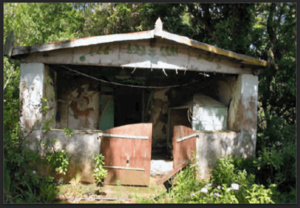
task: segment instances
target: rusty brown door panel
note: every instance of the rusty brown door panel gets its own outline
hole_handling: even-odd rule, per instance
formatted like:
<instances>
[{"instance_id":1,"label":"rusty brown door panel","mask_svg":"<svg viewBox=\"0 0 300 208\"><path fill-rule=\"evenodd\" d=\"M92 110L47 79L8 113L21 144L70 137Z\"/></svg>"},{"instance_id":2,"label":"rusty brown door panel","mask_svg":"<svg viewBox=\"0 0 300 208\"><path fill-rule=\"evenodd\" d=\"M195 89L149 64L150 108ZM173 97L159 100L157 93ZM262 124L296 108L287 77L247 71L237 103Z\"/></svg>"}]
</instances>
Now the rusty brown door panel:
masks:
<instances>
[{"instance_id":1,"label":"rusty brown door panel","mask_svg":"<svg viewBox=\"0 0 300 208\"><path fill-rule=\"evenodd\" d=\"M105 167L108 171L108 177L104 180L104 184L116 184L118 183L124 185L135 185L148 186L150 178L151 151L152 137L152 123L142 123L140 124L132 124L118 127L114 128L104 131L101 140L101 152L105 157Z\"/></svg>"},{"instance_id":2,"label":"rusty brown door panel","mask_svg":"<svg viewBox=\"0 0 300 208\"><path fill-rule=\"evenodd\" d=\"M174 169L178 166L186 162L191 162L192 158L193 160L193 155L196 150L196 132L192 129L185 126L180 125L178 126L174 126L173 143L173 167Z\"/></svg>"}]
</instances>

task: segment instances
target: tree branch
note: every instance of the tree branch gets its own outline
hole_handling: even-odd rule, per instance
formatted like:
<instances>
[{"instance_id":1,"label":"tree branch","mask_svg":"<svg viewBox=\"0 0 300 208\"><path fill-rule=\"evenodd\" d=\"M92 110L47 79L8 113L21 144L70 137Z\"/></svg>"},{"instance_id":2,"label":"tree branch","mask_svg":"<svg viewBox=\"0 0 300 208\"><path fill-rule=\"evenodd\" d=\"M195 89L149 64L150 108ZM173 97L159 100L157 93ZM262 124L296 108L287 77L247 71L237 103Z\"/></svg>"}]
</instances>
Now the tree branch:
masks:
<instances>
[{"instance_id":1,"label":"tree branch","mask_svg":"<svg viewBox=\"0 0 300 208\"><path fill-rule=\"evenodd\" d=\"M12 76L14 72L13 70L12 70L7 80L6 81L5 85L4 86L3 91L4 91Z\"/></svg>"},{"instance_id":2,"label":"tree branch","mask_svg":"<svg viewBox=\"0 0 300 208\"><path fill-rule=\"evenodd\" d=\"M274 48L275 50L276 42L277 42L276 39L276 35L274 27L275 27L274 22L274 14L276 6L275 3L272 3L269 10L269 14L267 22L267 31L270 38L271 44L272 44L271 49L273 45L273 53L275 53Z\"/></svg>"}]
</instances>

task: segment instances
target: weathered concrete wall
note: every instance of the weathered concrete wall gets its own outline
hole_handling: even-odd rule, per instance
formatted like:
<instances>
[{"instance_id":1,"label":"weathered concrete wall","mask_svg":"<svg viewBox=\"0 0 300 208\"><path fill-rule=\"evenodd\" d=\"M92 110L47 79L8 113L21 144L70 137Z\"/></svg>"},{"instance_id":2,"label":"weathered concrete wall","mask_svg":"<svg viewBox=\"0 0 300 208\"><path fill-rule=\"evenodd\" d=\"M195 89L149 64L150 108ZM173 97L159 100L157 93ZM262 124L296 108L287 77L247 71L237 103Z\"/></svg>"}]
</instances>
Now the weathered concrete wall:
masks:
<instances>
[{"instance_id":1,"label":"weathered concrete wall","mask_svg":"<svg viewBox=\"0 0 300 208\"><path fill-rule=\"evenodd\" d=\"M209 179L210 175L210 170L214 167L216 158L224 157L228 156L233 153L238 141L238 136L236 132L229 132L217 131L215 132L202 132L198 134L198 138L196 140L197 162L199 169L197 177L200 179Z\"/></svg>"},{"instance_id":2,"label":"weathered concrete wall","mask_svg":"<svg viewBox=\"0 0 300 208\"><path fill-rule=\"evenodd\" d=\"M252 156L253 152L253 148L254 144L252 142L250 134L246 132L240 133L233 131L216 131L212 132L198 132L198 137L196 140L196 149L197 153L196 155L197 159L198 171L198 176L197 174L198 179L209 179L211 170L215 165L215 163L218 158L222 158L231 155L238 157L248 156Z\"/></svg>"},{"instance_id":3,"label":"weathered concrete wall","mask_svg":"<svg viewBox=\"0 0 300 208\"><path fill-rule=\"evenodd\" d=\"M40 130L35 130L29 137L30 142L29 147L33 150L39 151L40 155L44 155L54 147L56 151L65 151L69 156L70 160L70 164L66 176L56 174L56 180L61 180L66 182L73 178L78 173L81 177L81 182L88 182L92 183L95 182L93 177L94 161L94 153L100 153L100 148L101 140L98 136L98 132L96 131L90 133L86 133L79 131L74 131L74 136L68 138L63 130L52 130L46 133L42 134ZM46 167L45 164L41 164L40 168L40 172L45 175L49 173L49 167ZM45 143L48 139L50 148L46 149ZM53 143L54 137L56 141Z\"/></svg>"},{"instance_id":4,"label":"weathered concrete wall","mask_svg":"<svg viewBox=\"0 0 300 208\"><path fill-rule=\"evenodd\" d=\"M56 121L55 117L57 109L56 89L56 72L51 69L50 67L46 66L45 67L45 74L44 72L45 77L44 84L44 88L43 97L47 99L47 103L46 104L49 108L45 114L43 119L45 120L43 121L50 121L50 126L48 127L55 128L56 126Z\"/></svg>"},{"instance_id":5,"label":"weathered concrete wall","mask_svg":"<svg viewBox=\"0 0 300 208\"><path fill-rule=\"evenodd\" d=\"M229 129L234 131L241 132L241 135L245 135L240 137L240 143L242 143L242 140L248 140L248 135L250 135L249 145L251 144L252 153L249 155L243 153L243 157L254 156L255 152L256 143L257 121L257 108L258 86L258 77L253 75L247 74L239 75L239 76L233 89L232 94L232 100L230 104L229 111L229 117L228 121Z\"/></svg>"},{"instance_id":6,"label":"weathered concrete wall","mask_svg":"<svg viewBox=\"0 0 300 208\"><path fill-rule=\"evenodd\" d=\"M257 123L257 107L258 85L258 77L249 74L238 75L238 78L230 77L218 82L218 92L219 100L225 104L229 105L228 118L228 126L230 131L200 132L199 137L196 141L197 151L197 155L199 170L199 179L208 179L210 176L210 170L214 167L216 159L228 156L232 154L237 157L244 157L242 158L252 157L255 155Z\"/></svg>"},{"instance_id":7,"label":"weathered concrete wall","mask_svg":"<svg viewBox=\"0 0 300 208\"><path fill-rule=\"evenodd\" d=\"M41 63L21 63L20 84L20 99L22 103L21 110L21 115L20 122L21 128L25 130L29 130L33 127L35 123L42 120L43 116L41 112L41 100L43 97L44 86L45 74L45 65ZM39 128L40 124L35 127Z\"/></svg>"}]
</instances>

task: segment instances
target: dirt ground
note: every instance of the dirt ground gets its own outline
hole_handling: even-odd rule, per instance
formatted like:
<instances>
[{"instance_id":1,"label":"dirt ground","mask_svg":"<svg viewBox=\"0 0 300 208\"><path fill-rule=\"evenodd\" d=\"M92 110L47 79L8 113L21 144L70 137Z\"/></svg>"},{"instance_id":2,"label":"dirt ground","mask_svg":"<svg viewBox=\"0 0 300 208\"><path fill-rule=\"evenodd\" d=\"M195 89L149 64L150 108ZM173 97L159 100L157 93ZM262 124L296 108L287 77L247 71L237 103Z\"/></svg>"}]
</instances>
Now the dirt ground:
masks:
<instances>
[{"instance_id":1,"label":"dirt ground","mask_svg":"<svg viewBox=\"0 0 300 208\"><path fill-rule=\"evenodd\" d=\"M154 177L150 177L150 183L149 187L128 186L118 185L106 185L102 187L96 186L96 184L84 184L79 182L75 180L71 181L70 184L62 184L57 186L59 191L58 198L58 203L78 203L82 204L101 203L139 203L138 200L140 198L152 198L166 192L166 188L162 185L156 185L156 181L162 177L160 176L156 176Z\"/></svg>"}]
</instances>

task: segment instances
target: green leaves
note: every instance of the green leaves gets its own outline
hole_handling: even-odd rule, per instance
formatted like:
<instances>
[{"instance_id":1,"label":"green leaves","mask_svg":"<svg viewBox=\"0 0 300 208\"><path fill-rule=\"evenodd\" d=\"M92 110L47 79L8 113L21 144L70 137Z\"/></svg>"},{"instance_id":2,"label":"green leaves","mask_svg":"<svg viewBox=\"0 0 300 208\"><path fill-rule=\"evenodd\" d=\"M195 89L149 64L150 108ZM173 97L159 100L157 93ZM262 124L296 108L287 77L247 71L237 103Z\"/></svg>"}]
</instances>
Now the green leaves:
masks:
<instances>
[{"instance_id":1,"label":"green leaves","mask_svg":"<svg viewBox=\"0 0 300 208\"><path fill-rule=\"evenodd\" d=\"M5 10L4 19L4 34L5 38L9 32L13 30L15 35L17 45L31 45L43 43L47 43L60 40L72 39L81 35L77 33L78 30L81 26L82 22L82 18L79 11L74 9L71 3L5 3L4 6Z\"/></svg>"},{"instance_id":2,"label":"green leaves","mask_svg":"<svg viewBox=\"0 0 300 208\"><path fill-rule=\"evenodd\" d=\"M68 128L65 128L63 129L67 136L70 137L74 136L74 134L73 130Z\"/></svg>"},{"instance_id":3,"label":"green leaves","mask_svg":"<svg viewBox=\"0 0 300 208\"><path fill-rule=\"evenodd\" d=\"M66 175L69 165L69 157L67 153L63 150L59 151L56 151L49 153L46 155L46 159L49 163L52 168L54 168L54 169L56 173Z\"/></svg>"},{"instance_id":4,"label":"green leaves","mask_svg":"<svg viewBox=\"0 0 300 208\"><path fill-rule=\"evenodd\" d=\"M256 181L267 186L270 182L278 183L284 203L295 199L296 169L296 46L296 3L274 3L272 7L270 3L241 4L197 3L180 4L158 3L4 3L4 30L3 41L12 30L15 37L14 46L32 45L89 36L150 30L154 28L154 24L158 17L162 18L164 30L185 36L229 50L267 60L274 61L278 66L278 70L266 69L259 75L259 103L260 101L257 147L257 160L253 160L254 164L240 164L246 167L247 173L234 169L230 160L218 161L219 171L214 171L214 182L229 186L232 181L239 180L237 176L246 181L254 180L251 174L256 174ZM4 149L7 159L7 167L11 172L20 171L12 180L19 179L26 168L26 162L30 156L26 160L20 153L20 147L23 141L19 137L19 110L20 106L19 89L20 63L16 60L11 60L4 56L4 111ZM183 186L185 184L192 189L196 187L192 178L186 183L182 180L182 186L178 186L178 196L182 193L179 189L186 190ZM54 160L63 167L67 167L66 157L60 153ZM223 194L222 200L228 202L235 202L236 195ZM264 193L260 187L251 187L249 195L259 192ZM99 180L105 175L101 168L94 173ZM44 130L50 130L50 121L44 124ZM44 114L49 110L45 100L43 110ZM73 136L73 131L65 130L67 136ZM58 168L58 172L65 172L66 168ZM142 55L146 53L141 49L137 52ZM214 198L214 202L220 202L220 198ZM108 53L108 50L101 50L100 53ZM153 51L148 51L149 55L154 55ZM84 62L84 56L79 59ZM100 157L98 166L101 167ZM133 53L135 48L131 48Z\"/></svg>"},{"instance_id":5,"label":"green leaves","mask_svg":"<svg viewBox=\"0 0 300 208\"><path fill-rule=\"evenodd\" d=\"M273 203L275 202L271 199L272 193L273 192L269 189L265 189L263 185L261 185L253 184L247 192L248 195L244 197L249 201L250 204L268 203Z\"/></svg>"},{"instance_id":6,"label":"green leaves","mask_svg":"<svg viewBox=\"0 0 300 208\"><path fill-rule=\"evenodd\" d=\"M95 165L94 172L93 170L94 174L93 175L95 179L97 184L101 185L103 184L103 180L106 178L107 174L107 170L105 170L103 166L104 164L105 157L102 154L94 153L94 157Z\"/></svg>"},{"instance_id":7,"label":"green leaves","mask_svg":"<svg viewBox=\"0 0 300 208\"><path fill-rule=\"evenodd\" d=\"M196 167L191 165L188 166L177 175L175 177L174 181L176 181L169 193L157 197L149 202L154 203L189 203L212 204L227 204L270 203L274 203L274 196L279 195L276 191L276 186L272 185L268 188L263 185L261 185L254 183L254 176L245 170L242 171L235 165L236 161L231 157L217 159L216 165L212 171L212 175L209 181L199 181L195 179L194 171ZM244 159L239 159L238 164L250 164L249 161L241 161ZM147 202L147 200L143 199L143 203Z\"/></svg>"}]
</instances>

